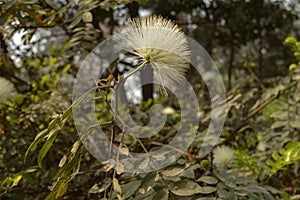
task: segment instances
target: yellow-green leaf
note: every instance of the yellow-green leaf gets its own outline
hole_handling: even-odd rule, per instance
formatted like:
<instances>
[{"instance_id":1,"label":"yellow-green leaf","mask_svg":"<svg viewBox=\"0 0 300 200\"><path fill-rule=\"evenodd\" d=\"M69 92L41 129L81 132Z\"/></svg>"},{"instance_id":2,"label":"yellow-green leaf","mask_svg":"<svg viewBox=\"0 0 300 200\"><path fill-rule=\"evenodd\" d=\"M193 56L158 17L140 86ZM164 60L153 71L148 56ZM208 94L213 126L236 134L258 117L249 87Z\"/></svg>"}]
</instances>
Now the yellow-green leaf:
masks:
<instances>
[{"instance_id":1,"label":"yellow-green leaf","mask_svg":"<svg viewBox=\"0 0 300 200\"><path fill-rule=\"evenodd\" d=\"M118 194L121 194L121 188L119 184L118 179L114 178L113 179L113 187L114 191Z\"/></svg>"},{"instance_id":2,"label":"yellow-green leaf","mask_svg":"<svg viewBox=\"0 0 300 200\"><path fill-rule=\"evenodd\" d=\"M19 175L15 177L13 182L12 187L13 187L17 186L19 182L22 178L22 175Z\"/></svg>"},{"instance_id":3,"label":"yellow-green leaf","mask_svg":"<svg viewBox=\"0 0 300 200\"><path fill-rule=\"evenodd\" d=\"M53 144L55 140L58 133L58 131L57 130L53 130L54 132L52 135L50 131L49 135L51 134L51 137L48 138L44 144L41 150L39 151L38 156L38 165L41 169L42 165L42 161Z\"/></svg>"}]
</instances>

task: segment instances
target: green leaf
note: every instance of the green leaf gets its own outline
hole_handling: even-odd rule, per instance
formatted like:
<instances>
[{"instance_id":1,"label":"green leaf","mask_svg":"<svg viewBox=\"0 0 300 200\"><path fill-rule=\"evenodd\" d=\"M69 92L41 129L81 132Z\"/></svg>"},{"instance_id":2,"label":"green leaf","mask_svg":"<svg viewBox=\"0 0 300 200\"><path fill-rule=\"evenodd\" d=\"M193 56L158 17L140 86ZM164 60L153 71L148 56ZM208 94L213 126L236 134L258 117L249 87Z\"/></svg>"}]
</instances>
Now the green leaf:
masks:
<instances>
[{"instance_id":1,"label":"green leaf","mask_svg":"<svg viewBox=\"0 0 300 200\"><path fill-rule=\"evenodd\" d=\"M299 147L292 150L291 155L292 160L296 161L296 160L300 159L300 145Z\"/></svg>"},{"instance_id":2,"label":"green leaf","mask_svg":"<svg viewBox=\"0 0 300 200\"><path fill-rule=\"evenodd\" d=\"M186 168L186 166L185 165L181 165L175 164L177 165L172 165L167 167L163 169L160 173L165 176L176 176L182 173Z\"/></svg>"},{"instance_id":3,"label":"green leaf","mask_svg":"<svg viewBox=\"0 0 300 200\"><path fill-rule=\"evenodd\" d=\"M63 68L62 73L66 73L72 66L71 64L68 64Z\"/></svg>"},{"instance_id":4,"label":"green leaf","mask_svg":"<svg viewBox=\"0 0 300 200\"><path fill-rule=\"evenodd\" d=\"M22 178L22 175L17 175L14 179L12 186L13 187L17 186L19 182Z\"/></svg>"},{"instance_id":5,"label":"green leaf","mask_svg":"<svg viewBox=\"0 0 300 200\"><path fill-rule=\"evenodd\" d=\"M280 191L275 188L268 185L264 185L263 187L267 190L271 192L272 193L276 194L280 194Z\"/></svg>"},{"instance_id":6,"label":"green leaf","mask_svg":"<svg viewBox=\"0 0 300 200\"><path fill-rule=\"evenodd\" d=\"M215 178L210 176L201 176L198 180L197 178L197 182L203 182L207 184L215 184L219 181Z\"/></svg>"},{"instance_id":7,"label":"green leaf","mask_svg":"<svg viewBox=\"0 0 300 200\"><path fill-rule=\"evenodd\" d=\"M51 131L54 127L55 129L55 126L59 123L60 119L60 116L58 115L56 115L54 119L50 122L48 128L47 127L48 131Z\"/></svg>"},{"instance_id":8,"label":"green leaf","mask_svg":"<svg viewBox=\"0 0 300 200\"><path fill-rule=\"evenodd\" d=\"M49 133L48 129L46 129L42 131L35 137L35 139L30 145L25 154L24 161L25 162L29 152L34 151L37 147L37 146L42 139Z\"/></svg>"},{"instance_id":9,"label":"green leaf","mask_svg":"<svg viewBox=\"0 0 300 200\"><path fill-rule=\"evenodd\" d=\"M81 144L81 142L80 141L76 141L73 145L72 150L71 148L71 153L75 154L76 153L78 149Z\"/></svg>"},{"instance_id":10,"label":"green leaf","mask_svg":"<svg viewBox=\"0 0 300 200\"><path fill-rule=\"evenodd\" d=\"M79 15L75 17L75 18L68 27L68 29L72 29L73 28L79 24L82 18L82 16L80 13Z\"/></svg>"},{"instance_id":11,"label":"green leaf","mask_svg":"<svg viewBox=\"0 0 300 200\"><path fill-rule=\"evenodd\" d=\"M64 176L68 174L71 170L77 166L80 161L80 159L79 155L75 154L77 155L70 158L72 159L67 163L63 165L55 175L53 178L53 180L55 180L62 176Z\"/></svg>"},{"instance_id":12,"label":"green leaf","mask_svg":"<svg viewBox=\"0 0 300 200\"><path fill-rule=\"evenodd\" d=\"M71 106L66 109L68 110L65 110L61 117L62 123L63 123L67 120L65 119L69 119L67 118L71 115L73 107L74 106Z\"/></svg>"},{"instance_id":13,"label":"green leaf","mask_svg":"<svg viewBox=\"0 0 300 200\"><path fill-rule=\"evenodd\" d=\"M116 194L116 195L118 199L119 200L124 200L120 194Z\"/></svg>"},{"instance_id":14,"label":"green leaf","mask_svg":"<svg viewBox=\"0 0 300 200\"><path fill-rule=\"evenodd\" d=\"M218 188L209 186L205 186L201 188L201 192L199 193L204 194L209 194L217 191L217 189Z\"/></svg>"},{"instance_id":15,"label":"green leaf","mask_svg":"<svg viewBox=\"0 0 300 200\"><path fill-rule=\"evenodd\" d=\"M58 130L54 130L49 133L50 137L49 136L47 140L44 144L41 150L39 151L37 159L38 161L38 165L41 169L42 165L42 161L53 144L57 136L58 132Z\"/></svg>"},{"instance_id":16,"label":"green leaf","mask_svg":"<svg viewBox=\"0 0 300 200\"><path fill-rule=\"evenodd\" d=\"M67 159L66 155L64 155L61 159L58 166L61 167L66 163Z\"/></svg>"},{"instance_id":17,"label":"green leaf","mask_svg":"<svg viewBox=\"0 0 300 200\"><path fill-rule=\"evenodd\" d=\"M37 171L37 167L35 166L33 167L31 167L21 172L23 174L27 173L31 173Z\"/></svg>"},{"instance_id":18,"label":"green leaf","mask_svg":"<svg viewBox=\"0 0 300 200\"><path fill-rule=\"evenodd\" d=\"M149 187L153 187L156 183L157 180L159 176L157 173L158 172L151 172L147 174L143 179L141 183L141 187L139 187L145 191L147 191Z\"/></svg>"},{"instance_id":19,"label":"green leaf","mask_svg":"<svg viewBox=\"0 0 300 200\"><path fill-rule=\"evenodd\" d=\"M83 22L92 22L93 20L93 16L91 12L85 12L82 17Z\"/></svg>"},{"instance_id":20,"label":"green leaf","mask_svg":"<svg viewBox=\"0 0 300 200\"><path fill-rule=\"evenodd\" d=\"M275 160L279 160L281 157L277 152L273 152L272 154L272 158Z\"/></svg>"},{"instance_id":21,"label":"green leaf","mask_svg":"<svg viewBox=\"0 0 300 200\"><path fill-rule=\"evenodd\" d=\"M55 196L56 199L62 196L66 193L68 186L68 185L67 181L63 180L59 182L59 186L56 188L58 188Z\"/></svg>"},{"instance_id":22,"label":"green leaf","mask_svg":"<svg viewBox=\"0 0 300 200\"><path fill-rule=\"evenodd\" d=\"M195 167L199 167L199 165L194 165L193 167L189 167L184 170L183 173L179 174L180 177L186 177L186 178L194 180L195 178L195 173L194 169Z\"/></svg>"},{"instance_id":23,"label":"green leaf","mask_svg":"<svg viewBox=\"0 0 300 200\"><path fill-rule=\"evenodd\" d=\"M298 129L300 129L300 121L299 120L297 121L292 121L289 123L291 127Z\"/></svg>"},{"instance_id":24,"label":"green leaf","mask_svg":"<svg viewBox=\"0 0 300 200\"><path fill-rule=\"evenodd\" d=\"M158 190L154 197L153 198L153 199L158 200L168 200L169 198L168 199L169 194L167 190L163 189L159 189L161 190Z\"/></svg>"},{"instance_id":25,"label":"green leaf","mask_svg":"<svg viewBox=\"0 0 300 200\"><path fill-rule=\"evenodd\" d=\"M121 194L122 191L120 186L119 183L118 179L114 178L113 179L113 187L114 191L118 194Z\"/></svg>"},{"instance_id":26,"label":"green leaf","mask_svg":"<svg viewBox=\"0 0 300 200\"><path fill-rule=\"evenodd\" d=\"M300 148L300 142L289 142L286 146L287 150L288 149L294 148L292 149L296 148Z\"/></svg>"},{"instance_id":27,"label":"green leaf","mask_svg":"<svg viewBox=\"0 0 300 200\"><path fill-rule=\"evenodd\" d=\"M268 191L264 188L257 185L251 185L253 184L245 186L244 185L243 189L249 192L254 193L268 193Z\"/></svg>"},{"instance_id":28,"label":"green leaf","mask_svg":"<svg viewBox=\"0 0 300 200\"><path fill-rule=\"evenodd\" d=\"M45 200L52 200L57 199L65 194L67 190L68 186L68 180L64 178L65 179L60 179L55 185L53 189L47 196Z\"/></svg>"},{"instance_id":29,"label":"green leaf","mask_svg":"<svg viewBox=\"0 0 300 200\"><path fill-rule=\"evenodd\" d=\"M291 43L292 44L297 42L297 39L294 37L287 37L284 42L287 43Z\"/></svg>"},{"instance_id":30,"label":"green leaf","mask_svg":"<svg viewBox=\"0 0 300 200\"><path fill-rule=\"evenodd\" d=\"M11 179L13 178L9 177L5 177L5 178L1 180L0 185L2 187L8 187L11 183Z\"/></svg>"},{"instance_id":31,"label":"green leaf","mask_svg":"<svg viewBox=\"0 0 300 200\"><path fill-rule=\"evenodd\" d=\"M6 185L9 186L11 184L11 187L13 187L17 186L24 175L30 173L35 172L37 170L35 167L31 167L18 173L13 179L13 181L11 177L7 177L3 180L0 182L0 186L2 186L2 187ZM11 182L12 180L12 185Z\"/></svg>"},{"instance_id":32,"label":"green leaf","mask_svg":"<svg viewBox=\"0 0 300 200\"><path fill-rule=\"evenodd\" d=\"M289 143L286 147L287 149L284 153L284 161L288 163L291 163L300 158L300 144L299 142L297 146L297 143Z\"/></svg>"},{"instance_id":33,"label":"green leaf","mask_svg":"<svg viewBox=\"0 0 300 200\"><path fill-rule=\"evenodd\" d=\"M275 112L270 115L270 117L277 119L283 120L288 118L288 113L289 112L285 111L280 110L280 111Z\"/></svg>"},{"instance_id":34,"label":"green leaf","mask_svg":"<svg viewBox=\"0 0 300 200\"><path fill-rule=\"evenodd\" d=\"M141 181L132 181L128 182L128 183L121 186L121 190L123 191L122 196L125 200L126 199L133 195L137 190L140 187Z\"/></svg>"},{"instance_id":35,"label":"green leaf","mask_svg":"<svg viewBox=\"0 0 300 200\"><path fill-rule=\"evenodd\" d=\"M137 162L137 164L140 169L145 169L149 164L150 160L147 156L147 158L143 158L143 159Z\"/></svg>"},{"instance_id":36,"label":"green leaf","mask_svg":"<svg viewBox=\"0 0 300 200\"><path fill-rule=\"evenodd\" d=\"M57 10L58 9L56 3L55 4L53 0L45 0L47 4L53 8L53 9Z\"/></svg>"},{"instance_id":37,"label":"green leaf","mask_svg":"<svg viewBox=\"0 0 300 200\"><path fill-rule=\"evenodd\" d=\"M274 129L283 127L288 126L288 122L286 121L277 121L271 125L271 128Z\"/></svg>"},{"instance_id":38,"label":"green leaf","mask_svg":"<svg viewBox=\"0 0 300 200\"><path fill-rule=\"evenodd\" d=\"M111 178L107 178L103 180L98 184L95 184L89 191L89 193L100 193L104 191L110 186L112 182L111 183Z\"/></svg>"},{"instance_id":39,"label":"green leaf","mask_svg":"<svg viewBox=\"0 0 300 200\"><path fill-rule=\"evenodd\" d=\"M179 196L190 196L195 194L200 193L202 192L202 188L197 183L187 180L182 181L176 182L171 185L170 184L170 188L172 192L173 193Z\"/></svg>"},{"instance_id":40,"label":"green leaf","mask_svg":"<svg viewBox=\"0 0 300 200\"><path fill-rule=\"evenodd\" d=\"M129 155L129 149L128 148L125 144L121 144L123 145L120 145L119 149L120 153L121 153L127 156Z\"/></svg>"}]
</instances>

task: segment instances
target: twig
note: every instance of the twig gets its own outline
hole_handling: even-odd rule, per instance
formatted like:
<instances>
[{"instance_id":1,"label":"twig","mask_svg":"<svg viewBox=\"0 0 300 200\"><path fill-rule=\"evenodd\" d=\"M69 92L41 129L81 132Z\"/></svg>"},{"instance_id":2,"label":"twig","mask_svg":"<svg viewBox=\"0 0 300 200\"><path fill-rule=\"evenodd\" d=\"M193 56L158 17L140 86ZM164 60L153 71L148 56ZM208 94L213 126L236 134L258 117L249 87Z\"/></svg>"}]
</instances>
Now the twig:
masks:
<instances>
[{"instance_id":1,"label":"twig","mask_svg":"<svg viewBox=\"0 0 300 200\"><path fill-rule=\"evenodd\" d=\"M187 152L181 150L169 145L154 141L151 141L150 145L151 144L152 144L160 146L165 146L171 149L187 156L190 157L190 154Z\"/></svg>"},{"instance_id":2,"label":"twig","mask_svg":"<svg viewBox=\"0 0 300 200\"><path fill-rule=\"evenodd\" d=\"M172 199L174 199L172 195L171 196L172 192L171 194L171 188L170 190L169 186L165 180L163 176L159 171L158 174L161 178L163 183L166 187L168 191L168 192L170 195L170 199L174 200Z\"/></svg>"}]
</instances>

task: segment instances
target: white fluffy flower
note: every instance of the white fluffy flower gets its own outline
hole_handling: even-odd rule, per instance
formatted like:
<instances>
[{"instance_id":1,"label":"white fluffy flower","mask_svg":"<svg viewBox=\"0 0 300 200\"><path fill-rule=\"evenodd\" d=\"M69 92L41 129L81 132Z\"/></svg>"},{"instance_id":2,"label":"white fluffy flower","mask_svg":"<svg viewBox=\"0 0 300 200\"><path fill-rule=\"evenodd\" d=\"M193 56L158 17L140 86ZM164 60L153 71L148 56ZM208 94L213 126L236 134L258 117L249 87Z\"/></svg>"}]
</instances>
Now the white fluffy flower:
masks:
<instances>
[{"instance_id":1,"label":"white fluffy flower","mask_svg":"<svg viewBox=\"0 0 300 200\"><path fill-rule=\"evenodd\" d=\"M4 101L9 99L13 94L15 90L13 84L9 81L7 79L0 77L0 103Z\"/></svg>"},{"instance_id":2,"label":"white fluffy flower","mask_svg":"<svg viewBox=\"0 0 300 200\"><path fill-rule=\"evenodd\" d=\"M160 88L165 92L164 86L168 87L179 82L184 78L184 74L189 67L190 53L187 40L184 34L177 25L170 21L158 16L150 16L152 17L141 18L137 18L129 20L122 29L118 30L118 39L122 44L122 48L135 55L140 59L141 63L134 72L135 72L144 66L144 65L149 63L155 72L158 83L164 87Z\"/></svg>"},{"instance_id":3,"label":"white fluffy flower","mask_svg":"<svg viewBox=\"0 0 300 200\"><path fill-rule=\"evenodd\" d=\"M213 152L214 153L214 157L213 162L215 165L220 166L222 167L227 165L234 157L234 150L226 146L219 146L215 148Z\"/></svg>"}]
</instances>

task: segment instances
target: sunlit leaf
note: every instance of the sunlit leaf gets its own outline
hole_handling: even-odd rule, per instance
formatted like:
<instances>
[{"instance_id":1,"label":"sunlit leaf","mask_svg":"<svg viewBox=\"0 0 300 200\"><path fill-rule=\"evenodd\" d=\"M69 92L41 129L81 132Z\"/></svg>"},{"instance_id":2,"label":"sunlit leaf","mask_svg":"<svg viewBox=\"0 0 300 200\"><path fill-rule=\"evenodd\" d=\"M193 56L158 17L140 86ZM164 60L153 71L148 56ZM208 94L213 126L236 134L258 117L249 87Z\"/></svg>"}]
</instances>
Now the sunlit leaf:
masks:
<instances>
[{"instance_id":1,"label":"sunlit leaf","mask_svg":"<svg viewBox=\"0 0 300 200\"><path fill-rule=\"evenodd\" d=\"M118 179L114 178L113 179L113 187L114 191L118 194L121 194L122 191L120 186L119 183Z\"/></svg>"},{"instance_id":2,"label":"sunlit leaf","mask_svg":"<svg viewBox=\"0 0 300 200\"><path fill-rule=\"evenodd\" d=\"M216 192L217 188L215 187L207 186L205 186L201 188L201 192L198 193L205 194L209 194L215 192Z\"/></svg>"},{"instance_id":3,"label":"sunlit leaf","mask_svg":"<svg viewBox=\"0 0 300 200\"><path fill-rule=\"evenodd\" d=\"M12 187L13 187L17 186L19 182L22 178L22 175L19 175L15 177L13 182Z\"/></svg>"},{"instance_id":4,"label":"sunlit leaf","mask_svg":"<svg viewBox=\"0 0 300 200\"><path fill-rule=\"evenodd\" d=\"M175 164L176 165L172 165L167 167L163 169L160 173L165 176L176 176L180 174L184 171L186 167L185 165L181 165Z\"/></svg>"},{"instance_id":5,"label":"sunlit leaf","mask_svg":"<svg viewBox=\"0 0 300 200\"><path fill-rule=\"evenodd\" d=\"M92 22L93 20L93 16L91 12L85 12L82 17L83 22Z\"/></svg>"},{"instance_id":6,"label":"sunlit leaf","mask_svg":"<svg viewBox=\"0 0 300 200\"><path fill-rule=\"evenodd\" d=\"M95 184L89 191L89 193L100 193L106 190L111 184L112 183L110 178L105 178L107 179L101 180L102 181L98 184Z\"/></svg>"},{"instance_id":7,"label":"sunlit leaf","mask_svg":"<svg viewBox=\"0 0 300 200\"><path fill-rule=\"evenodd\" d=\"M202 176L196 180L198 181L196 182L203 182L207 184L215 184L219 181L215 178L210 176Z\"/></svg>"},{"instance_id":8,"label":"sunlit leaf","mask_svg":"<svg viewBox=\"0 0 300 200\"><path fill-rule=\"evenodd\" d=\"M185 181L181 181L173 183L170 187L171 191L175 194L179 196L190 196L195 194L200 193L202 192L202 188L196 183L192 181L186 180Z\"/></svg>"},{"instance_id":9,"label":"sunlit leaf","mask_svg":"<svg viewBox=\"0 0 300 200\"><path fill-rule=\"evenodd\" d=\"M82 15L78 14L80 15L76 16L74 20L73 19L71 23L68 27L68 29L72 29L73 28L79 24L82 18Z\"/></svg>"}]
</instances>

